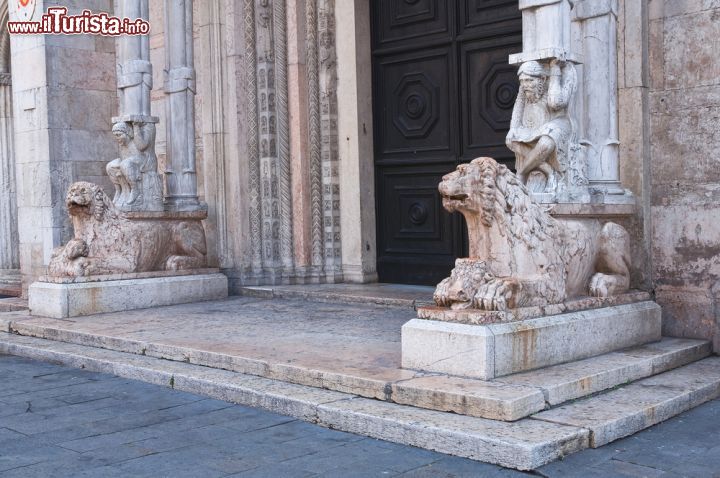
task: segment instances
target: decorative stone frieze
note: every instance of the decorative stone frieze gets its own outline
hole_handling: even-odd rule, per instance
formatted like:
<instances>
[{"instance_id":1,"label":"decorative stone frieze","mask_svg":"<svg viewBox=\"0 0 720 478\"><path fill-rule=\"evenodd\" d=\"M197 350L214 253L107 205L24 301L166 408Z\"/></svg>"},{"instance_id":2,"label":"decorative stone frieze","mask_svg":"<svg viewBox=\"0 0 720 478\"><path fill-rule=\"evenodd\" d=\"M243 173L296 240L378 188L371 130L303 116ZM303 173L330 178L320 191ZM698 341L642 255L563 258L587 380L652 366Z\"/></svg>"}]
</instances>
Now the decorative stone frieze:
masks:
<instances>
[{"instance_id":1,"label":"decorative stone frieze","mask_svg":"<svg viewBox=\"0 0 720 478\"><path fill-rule=\"evenodd\" d=\"M325 270L327 275L341 272L339 181L339 166L337 124L337 71L335 41L335 25L334 0L323 0L319 2L318 32L319 52L320 59L319 70L322 144L321 149L322 165L324 242L325 256Z\"/></svg>"}]
</instances>

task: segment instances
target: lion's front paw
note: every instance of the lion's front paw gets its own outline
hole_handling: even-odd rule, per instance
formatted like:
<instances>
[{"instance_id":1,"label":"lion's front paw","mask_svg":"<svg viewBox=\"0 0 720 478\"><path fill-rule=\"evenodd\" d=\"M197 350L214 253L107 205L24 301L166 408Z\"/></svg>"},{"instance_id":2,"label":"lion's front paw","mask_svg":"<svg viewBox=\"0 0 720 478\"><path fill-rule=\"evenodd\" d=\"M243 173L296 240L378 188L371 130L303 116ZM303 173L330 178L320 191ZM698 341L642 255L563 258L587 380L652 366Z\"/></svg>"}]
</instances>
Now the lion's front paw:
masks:
<instances>
[{"instance_id":1,"label":"lion's front paw","mask_svg":"<svg viewBox=\"0 0 720 478\"><path fill-rule=\"evenodd\" d=\"M627 292L629 284L627 278L620 275L597 273L591 278L589 289L589 295L596 297L607 297Z\"/></svg>"},{"instance_id":2,"label":"lion's front paw","mask_svg":"<svg viewBox=\"0 0 720 478\"><path fill-rule=\"evenodd\" d=\"M438 285L434 293L433 298L435 302L438 306L445 307L449 307L452 302L450 298L449 289L449 285L452 278L449 277L442 280Z\"/></svg>"},{"instance_id":3,"label":"lion's front paw","mask_svg":"<svg viewBox=\"0 0 720 478\"><path fill-rule=\"evenodd\" d=\"M476 308L486 310L504 310L514 307L517 300L517 296L521 286L517 280L513 279L493 279L480 286L473 299L473 304Z\"/></svg>"}]
</instances>

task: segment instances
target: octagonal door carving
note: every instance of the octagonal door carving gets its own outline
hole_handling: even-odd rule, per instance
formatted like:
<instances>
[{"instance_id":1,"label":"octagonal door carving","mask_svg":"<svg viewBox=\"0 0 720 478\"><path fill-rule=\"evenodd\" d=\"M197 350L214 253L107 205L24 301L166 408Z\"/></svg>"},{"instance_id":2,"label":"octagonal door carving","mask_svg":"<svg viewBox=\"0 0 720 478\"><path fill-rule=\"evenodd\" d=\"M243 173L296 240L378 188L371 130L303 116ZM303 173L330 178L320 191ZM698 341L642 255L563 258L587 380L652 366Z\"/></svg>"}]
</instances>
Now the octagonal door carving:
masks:
<instances>
[{"instance_id":1,"label":"octagonal door carving","mask_svg":"<svg viewBox=\"0 0 720 478\"><path fill-rule=\"evenodd\" d=\"M466 253L464 226L461 215L444 212L437 188L442 176L460 164L483 154L510 163L513 155L505 148L504 143L518 86L515 68L507 64L508 54L521 51L521 21L516 0L373 0L371 4L373 49L373 101L376 183L378 274L382 282L434 285L449 274L456 258Z\"/></svg>"}]
</instances>

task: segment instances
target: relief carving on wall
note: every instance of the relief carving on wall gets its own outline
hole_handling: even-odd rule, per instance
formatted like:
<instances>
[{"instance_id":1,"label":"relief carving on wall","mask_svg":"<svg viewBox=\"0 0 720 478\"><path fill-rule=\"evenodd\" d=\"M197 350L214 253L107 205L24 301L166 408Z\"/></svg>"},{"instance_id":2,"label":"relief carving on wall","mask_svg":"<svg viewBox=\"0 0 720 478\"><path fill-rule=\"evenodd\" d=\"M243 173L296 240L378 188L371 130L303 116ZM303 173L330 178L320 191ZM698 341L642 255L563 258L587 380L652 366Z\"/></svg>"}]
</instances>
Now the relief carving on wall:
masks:
<instances>
[{"instance_id":1,"label":"relief carving on wall","mask_svg":"<svg viewBox=\"0 0 720 478\"><path fill-rule=\"evenodd\" d=\"M607 297L627 292L629 285L630 241L628 232L620 225L595 219L555 219L545 209L534 201L520 177L490 158L478 158L446 175L438 187L447 211L459 211L467 220L470 258L458 259L452 274L438 285L433 298L439 306L461 309L501 310L561 303L567 299L584 296Z\"/></svg>"}]
</instances>

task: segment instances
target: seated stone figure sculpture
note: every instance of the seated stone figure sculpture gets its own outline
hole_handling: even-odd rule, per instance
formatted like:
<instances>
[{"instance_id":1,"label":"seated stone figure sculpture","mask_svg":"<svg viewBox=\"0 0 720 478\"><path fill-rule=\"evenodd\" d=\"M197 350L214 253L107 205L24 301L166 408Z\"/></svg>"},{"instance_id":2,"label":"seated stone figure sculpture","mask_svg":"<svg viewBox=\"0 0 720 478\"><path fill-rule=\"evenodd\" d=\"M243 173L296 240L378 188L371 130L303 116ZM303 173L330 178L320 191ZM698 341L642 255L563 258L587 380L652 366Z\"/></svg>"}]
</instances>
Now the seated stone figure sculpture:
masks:
<instances>
[{"instance_id":1,"label":"seated stone figure sculpture","mask_svg":"<svg viewBox=\"0 0 720 478\"><path fill-rule=\"evenodd\" d=\"M123 210L162 210L161 184L157 169L157 158L154 151L155 125L151 123L128 122L122 121L114 124L112 131L120 147L120 157L110 162L106 168L108 175L115 186L115 194L113 200L116 206Z\"/></svg>"},{"instance_id":2,"label":"seated stone figure sculpture","mask_svg":"<svg viewBox=\"0 0 720 478\"><path fill-rule=\"evenodd\" d=\"M583 296L607 297L625 292L629 286L630 249L628 233L622 226L594 218L554 219L545 208L534 202L521 180L506 167L489 158L478 158L445 176L438 187L447 211L460 211L467 221L470 258L458 260L451 276L440 283L434 293L437 305L460 309L471 308L494 310L561 303L567 299Z\"/></svg>"},{"instance_id":3,"label":"seated stone figure sculpture","mask_svg":"<svg viewBox=\"0 0 720 478\"><path fill-rule=\"evenodd\" d=\"M552 60L549 64L533 61L523 62L518 71L520 89L514 108L509 132L506 138L507 147L515 153L517 174L521 181L534 193L553 192L558 188L559 177L568 167L569 142L572 135L572 126L567 110L576 86L576 73L572 64L566 64L563 68L558 60Z\"/></svg>"}]
</instances>

